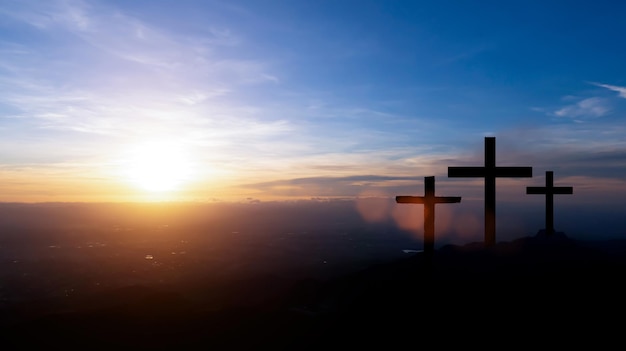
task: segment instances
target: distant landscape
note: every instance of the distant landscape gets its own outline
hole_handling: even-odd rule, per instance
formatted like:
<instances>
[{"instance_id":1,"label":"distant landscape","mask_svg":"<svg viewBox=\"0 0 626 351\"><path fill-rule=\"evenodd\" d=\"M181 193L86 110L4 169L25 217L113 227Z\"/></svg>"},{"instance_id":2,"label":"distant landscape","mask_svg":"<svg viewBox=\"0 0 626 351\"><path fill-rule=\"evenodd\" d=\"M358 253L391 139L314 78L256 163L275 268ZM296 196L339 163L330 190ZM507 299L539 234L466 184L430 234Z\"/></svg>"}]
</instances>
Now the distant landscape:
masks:
<instances>
[{"instance_id":1,"label":"distant landscape","mask_svg":"<svg viewBox=\"0 0 626 351\"><path fill-rule=\"evenodd\" d=\"M493 314L506 323L521 323L515 316L539 313L545 308L560 310L554 321L572 327L581 315L605 313L607 307L614 313L626 310L622 301L623 281L626 271L626 243L622 240L573 240L560 232L549 238L536 233L501 243L487 251L480 242L440 246L430 262L420 252L422 244L418 235L398 229L393 223L368 223L361 218L350 201L303 201L288 203L228 204L2 204L0 244L0 321L5 338L17 346L115 347L164 348L185 345L294 348L305 340L312 349L336 340L354 344L356 336L397 337L412 330L401 317L406 313L413 318L445 319L449 314L468 331L473 330L471 315ZM519 302L506 308L506 315L500 308L508 298ZM564 318L577 310L576 319Z\"/></svg>"}]
</instances>

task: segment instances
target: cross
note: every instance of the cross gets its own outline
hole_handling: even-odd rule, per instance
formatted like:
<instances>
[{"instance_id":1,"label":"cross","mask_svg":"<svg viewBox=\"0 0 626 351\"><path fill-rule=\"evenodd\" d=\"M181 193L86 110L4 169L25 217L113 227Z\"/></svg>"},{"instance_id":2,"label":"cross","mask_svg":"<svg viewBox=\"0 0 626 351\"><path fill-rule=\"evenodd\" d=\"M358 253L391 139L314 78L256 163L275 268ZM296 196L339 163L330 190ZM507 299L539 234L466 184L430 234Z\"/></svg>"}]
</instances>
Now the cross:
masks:
<instances>
[{"instance_id":1,"label":"cross","mask_svg":"<svg viewBox=\"0 0 626 351\"><path fill-rule=\"evenodd\" d=\"M485 137L484 158L486 164L482 167L448 167L448 177L479 177L484 178L485 214L485 231L484 238L486 246L491 246L495 244L495 219L496 189L496 177L532 177L532 167L496 167L495 142L495 137Z\"/></svg>"},{"instance_id":2,"label":"cross","mask_svg":"<svg viewBox=\"0 0 626 351\"><path fill-rule=\"evenodd\" d=\"M396 202L401 203L424 204L424 250L425 254L430 255L434 252L434 237L435 215L435 204L442 203L457 203L461 201L461 197L441 197L435 196L435 176L424 177L425 191L425 196L396 196Z\"/></svg>"},{"instance_id":3,"label":"cross","mask_svg":"<svg viewBox=\"0 0 626 351\"><path fill-rule=\"evenodd\" d=\"M554 226L554 215L553 211L554 207L554 200L553 198L555 194L573 194L573 187L553 187L553 171L546 171L545 187L527 187L526 194L545 194L546 196L545 218L546 224L546 236L555 233Z\"/></svg>"}]
</instances>

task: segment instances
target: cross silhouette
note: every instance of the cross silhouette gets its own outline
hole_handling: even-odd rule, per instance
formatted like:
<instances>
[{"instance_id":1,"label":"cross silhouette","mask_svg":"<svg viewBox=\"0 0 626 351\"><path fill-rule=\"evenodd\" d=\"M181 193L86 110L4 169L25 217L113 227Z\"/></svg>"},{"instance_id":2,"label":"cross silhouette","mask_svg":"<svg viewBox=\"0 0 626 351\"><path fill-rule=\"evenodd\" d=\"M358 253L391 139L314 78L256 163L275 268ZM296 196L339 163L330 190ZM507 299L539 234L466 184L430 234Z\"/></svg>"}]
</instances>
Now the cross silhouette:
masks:
<instances>
[{"instance_id":1,"label":"cross silhouette","mask_svg":"<svg viewBox=\"0 0 626 351\"><path fill-rule=\"evenodd\" d=\"M435 205L441 203L457 203L461 201L461 197L441 197L435 196L435 176L424 177L425 191L425 196L396 196L396 203L424 204L424 250L425 254L430 255L434 252L434 238L435 216Z\"/></svg>"},{"instance_id":2,"label":"cross silhouette","mask_svg":"<svg viewBox=\"0 0 626 351\"><path fill-rule=\"evenodd\" d=\"M484 178L485 208L485 231L484 238L486 246L491 246L495 244L495 215L496 193L496 177L532 177L532 167L496 167L495 142L495 137L485 137L484 157L485 161L484 167L448 167L448 177L479 177Z\"/></svg>"},{"instance_id":3,"label":"cross silhouette","mask_svg":"<svg viewBox=\"0 0 626 351\"><path fill-rule=\"evenodd\" d=\"M545 187L527 187L526 194L545 194L546 200L545 214L546 236L555 233L554 226L554 195L559 194L573 194L573 187L553 187L553 171L546 171L545 183Z\"/></svg>"}]
</instances>

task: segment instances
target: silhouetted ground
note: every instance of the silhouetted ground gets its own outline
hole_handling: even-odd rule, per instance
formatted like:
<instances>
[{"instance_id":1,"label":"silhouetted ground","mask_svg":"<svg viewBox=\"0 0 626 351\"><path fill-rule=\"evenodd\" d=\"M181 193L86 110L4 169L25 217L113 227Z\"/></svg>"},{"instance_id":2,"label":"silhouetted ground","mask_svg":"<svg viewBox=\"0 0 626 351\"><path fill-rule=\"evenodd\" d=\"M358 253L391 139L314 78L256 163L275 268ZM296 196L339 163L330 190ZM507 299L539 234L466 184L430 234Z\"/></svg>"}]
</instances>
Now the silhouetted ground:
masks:
<instances>
[{"instance_id":1,"label":"silhouetted ground","mask_svg":"<svg viewBox=\"0 0 626 351\"><path fill-rule=\"evenodd\" d=\"M541 345L554 347L591 346L597 348L621 341L622 317L626 311L626 244L622 241L585 242L571 240L561 233L548 237L540 233L535 236L502 243L487 249L480 244L442 247L429 260L420 254L367 268L326 280L305 276L256 275L221 283L196 281L184 287L161 285L135 285L105 290L68 301L61 297L12 304L3 308L3 345L10 349L52 348L57 349L262 349L319 349L383 345L387 348L397 345L415 348L425 343L434 342L441 346L459 345L504 348Z\"/></svg>"}]
</instances>

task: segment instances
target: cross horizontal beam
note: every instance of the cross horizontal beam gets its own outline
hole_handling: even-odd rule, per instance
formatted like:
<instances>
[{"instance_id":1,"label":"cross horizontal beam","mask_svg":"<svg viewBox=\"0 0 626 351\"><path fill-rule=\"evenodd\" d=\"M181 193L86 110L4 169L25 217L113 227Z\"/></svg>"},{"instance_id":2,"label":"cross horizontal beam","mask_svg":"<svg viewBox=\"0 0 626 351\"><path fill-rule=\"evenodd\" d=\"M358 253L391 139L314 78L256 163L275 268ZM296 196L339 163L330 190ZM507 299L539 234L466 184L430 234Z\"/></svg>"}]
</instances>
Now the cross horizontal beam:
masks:
<instances>
[{"instance_id":1,"label":"cross horizontal beam","mask_svg":"<svg viewBox=\"0 0 626 351\"><path fill-rule=\"evenodd\" d=\"M573 187L554 187L550 190L547 190L546 187L527 187L526 194L556 194L554 195L561 194L573 194Z\"/></svg>"},{"instance_id":2,"label":"cross horizontal beam","mask_svg":"<svg viewBox=\"0 0 626 351\"><path fill-rule=\"evenodd\" d=\"M496 167L492 168L482 167L448 167L448 177L497 177L532 177L532 167Z\"/></svg>"},{"instance_id":3,"label":"cross horizontal beam","mask_svg":"<svg viewBox=\"0 0 626 351\"><path fill-rule=\"evenodd\" d=\"M427 198L418 196L396 196L396 203L402 203L425 204L431 201L434 203L458 203L461 201L461 197L436 197L431 200Z\"/></svg>"}]
</instances>

